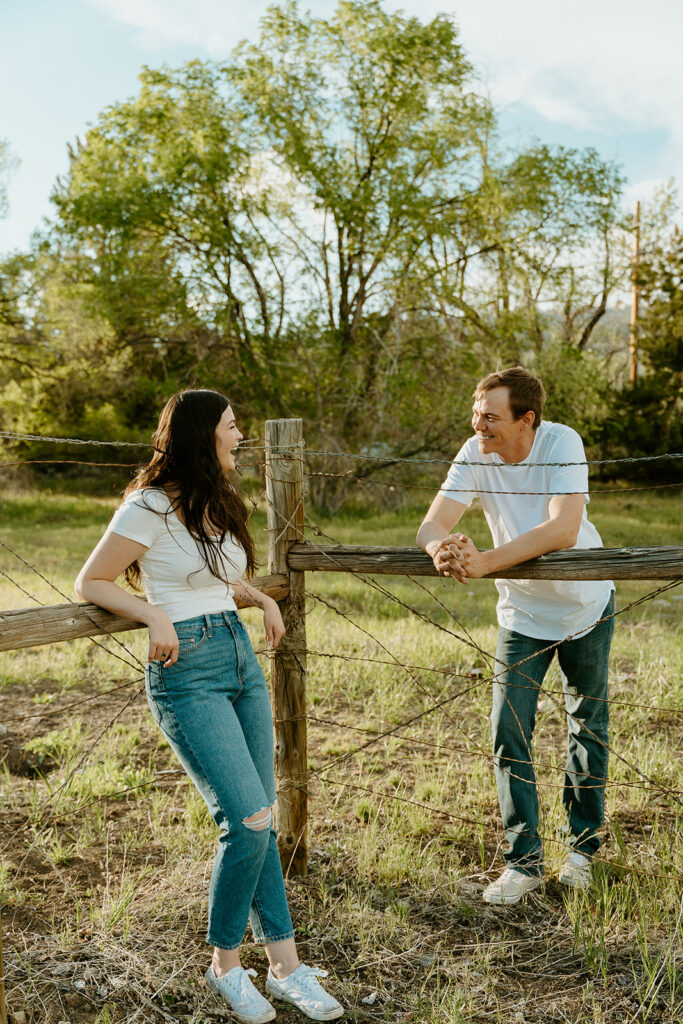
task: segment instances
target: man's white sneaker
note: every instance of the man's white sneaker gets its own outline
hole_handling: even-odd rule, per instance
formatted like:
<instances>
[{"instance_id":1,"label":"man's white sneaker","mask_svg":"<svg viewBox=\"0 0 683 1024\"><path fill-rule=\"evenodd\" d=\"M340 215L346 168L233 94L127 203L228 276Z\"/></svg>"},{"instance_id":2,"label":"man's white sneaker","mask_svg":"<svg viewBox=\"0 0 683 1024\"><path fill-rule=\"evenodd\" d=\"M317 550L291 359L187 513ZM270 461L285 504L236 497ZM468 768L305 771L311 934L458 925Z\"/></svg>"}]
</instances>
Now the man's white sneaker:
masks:
<instances>
[{"instance_id":1,"label":"man's white sneaker","mask_svg":"<svg viewBox=\"0 0 683 1024\"><path fill-rule=\"evenodd\" d=\"M585 889L590 886L592 879L592 860L579 852L571 849L566 856L558 877L560 882L567 886L579 889Z\"/></svg>"},{"instance_id":2,"label":"man's white sneaker","mask_svg":"<svg viewBox=\"0 0 683 1024\"><path fill-rule=\"evenodd\" d=\"M205 975L208 986L219 995L227 1003L235 1017L242 1024L265 1024L276 1017L276 1011L270 1002L261 995L250 980L257 975L254 969L247 970L239 966L232 969L222 976L217 978L211 965Z\"/></svg>"},{"instance_id":3,"label":"man's white sneaker","mask_svg":"<svg viewBox=\"0 0 683 1024\"><path fill-rule=\"evenodd\" d=\"M265 987L268 994L277 999L290 1003L311 1019L318 1021L332 1021L343 1015L344 1007L324 989L318 981L318 977L327 977L327 971L301 964L293 973L283 980L277 979L269 968Z\"/></svg>"},{"instance_id":4,"label":"man's white sneaker","mask_svg":"<svg viewBox=\"0 0 683 1024\"><path fill-rule=\"evenodd\" d=\"M498 905L505 905L517 903L525 894L540 887L543 880L538 876L528 875L513 868L507 868L496 880L487 886L483 893L483 898L485 902Z\"/></svg>"}]
</instances>

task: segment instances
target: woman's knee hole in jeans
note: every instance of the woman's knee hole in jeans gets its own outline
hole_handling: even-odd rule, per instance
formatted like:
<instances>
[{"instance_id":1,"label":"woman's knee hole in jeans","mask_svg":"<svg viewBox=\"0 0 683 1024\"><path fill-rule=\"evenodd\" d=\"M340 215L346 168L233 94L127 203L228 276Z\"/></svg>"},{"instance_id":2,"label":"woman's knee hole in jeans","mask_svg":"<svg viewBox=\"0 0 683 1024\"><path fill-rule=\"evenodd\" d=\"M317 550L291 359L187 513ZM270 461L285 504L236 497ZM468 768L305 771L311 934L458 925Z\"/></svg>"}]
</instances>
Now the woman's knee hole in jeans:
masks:
<instances>
[{"instance_id":1,"label":"woman's knee hole in jeans","mask_svg":"<svg viewBox=\"0 0 683 1024\"><path fill-rule=\"evenodd\" d=\"M264 831L270 829L272 822L272 812L270 807L266 807L241 820L242 824L248 829L255 831Z\"/></svg>"}]
</instances>

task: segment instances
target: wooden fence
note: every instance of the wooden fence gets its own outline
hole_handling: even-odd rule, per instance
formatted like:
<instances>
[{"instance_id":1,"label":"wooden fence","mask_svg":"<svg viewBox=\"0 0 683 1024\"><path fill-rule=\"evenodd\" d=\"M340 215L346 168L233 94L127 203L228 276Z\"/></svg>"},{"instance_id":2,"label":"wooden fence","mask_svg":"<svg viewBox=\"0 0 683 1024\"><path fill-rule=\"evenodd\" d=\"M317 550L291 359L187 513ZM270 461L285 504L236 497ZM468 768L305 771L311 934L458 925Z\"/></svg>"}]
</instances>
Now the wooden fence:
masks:
<instances>
[{"instance_id":1,"label":"wooden fence","mask_svg":"<svg viewBox=\"0 0 683 1024\"><path fill-rule=\"evenodd\" d=\"M270 659L276 747L275 763L278 793L278 834L283 867L292 874L305 873L307 861L306 825L307 821L306 650L304 572L317 571L426 576L437 576L431 559L419 548L320 545L302 542L304 517L304 480L302 420L272 420L266 423L266 493L268 508L268 575L254 578L253 585L279 602L287 632ZM683 578L683 547L570 550L551 553L496 574L497 578L576 580L605 579L643 579L662 580ZM91 636L115 633L145 627L140 623L112 615L94 605L71 603L0 612L0 651L6 651Z\"/></svg>"}]
</instances>

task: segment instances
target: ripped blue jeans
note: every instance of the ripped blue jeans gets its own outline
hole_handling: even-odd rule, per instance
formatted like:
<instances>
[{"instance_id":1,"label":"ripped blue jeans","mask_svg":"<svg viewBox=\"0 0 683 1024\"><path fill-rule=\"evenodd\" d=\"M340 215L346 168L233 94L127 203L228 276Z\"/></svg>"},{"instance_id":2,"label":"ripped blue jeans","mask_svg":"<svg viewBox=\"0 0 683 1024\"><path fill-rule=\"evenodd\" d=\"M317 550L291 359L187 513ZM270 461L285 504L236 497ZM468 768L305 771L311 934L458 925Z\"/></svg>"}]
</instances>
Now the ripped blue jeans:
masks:
<instances>
[{"instance_id":1,"label":"ripped blue jeans","mask_svg":"<svg viewBox=\"0 0 683 1024\"><path fill-rule=\"evenodd\" d=\"M225 611L173 623L180 641L178 663L166 669L155 661L146 668L146 693L153 717L205 801L219 829L219 841L210 884L207 942L224 950L235 949L242 943L248 919L256 942L275 942L294 936L272 818L266 828L245 824L245 820L257 816L259 826L268 821L268 810L275 801L273 726L268 688L245 629L236 611Z\"/></svg>"}]
</instances>

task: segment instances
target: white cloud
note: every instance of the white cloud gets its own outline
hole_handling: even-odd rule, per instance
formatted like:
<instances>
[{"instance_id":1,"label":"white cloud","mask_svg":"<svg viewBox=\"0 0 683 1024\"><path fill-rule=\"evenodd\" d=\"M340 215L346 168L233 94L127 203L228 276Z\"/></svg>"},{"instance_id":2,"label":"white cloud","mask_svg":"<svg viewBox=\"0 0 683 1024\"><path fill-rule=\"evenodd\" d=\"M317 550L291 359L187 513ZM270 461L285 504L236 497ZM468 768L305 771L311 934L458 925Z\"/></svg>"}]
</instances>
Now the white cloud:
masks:
<instances>
[{"instance_id":1,"label":"white cloud","mask_svg":"<svg viewBox=\"0 0 683 1024\"><path fill-rule=\"evenodd\" d=\"M266 8L266 3L241 3L236 0L90 0L91 4L107 13L116 20L138 30L140 45L146 49L162 49L171 45L196 46L208 57L224 57L244 36L254 36L259 20Z\"/></svg>"},{"instance_id":2,"label":"white cloud","mask_svg":"<svg viewBox=\"0 0 683 1024\"><path fill-rule=\"evenodd\" d=\"M631 184L624 188L623 197L624 203L628 209L632 209L636 201L647 202L652 200L655 195L662 192L667 189L670 179L658 178L645 179Z\"/></svg>"},{"instance_id":3,"label":"white cloud","mask_svg":"<svg viewBox=\"0 0 683 1024\"><path fill-rule=\"evenodd\" d=\"M544 117L580 129L604 130L610 123L614 130L626 128L663 128L683 144L683 63L680 59L680 42L683 31L683 6L679 0L650 0L645 8L638 0L575 0L570 6L539 0L404 0L399 6L424 18L445 11L453 13L461 30L461 41L485 79L494 102L501 104L522 102Z\"/></svg>"},{"instance_id":4,"label":"white cloud","mask_svg":"<svg viewBox=\"0 0 683 1024\"><path fill-rule=\"evenodd\" d=\"M575 0L570 6L537 0L385 0L386 9L400 9L425 20L441 12L452 13L461 29L461 40L497 105L523 103L546 119L582 130L615 131L659 128L667 132L683 153L683 63L680 58L680 41L683 35L683 6L679 0L650 0L645 9L639 0ZM210 57L225 56L242 37L256 38L259 21L269 6L264 0L162 0L88 0L114 18L138 30L143 46L157 50L172 43L196 47ZM301 9L328 16L336 6L333 0L302 0Z\"/></svg>"},{"instance_id":5,"label":"white cloud","mask_svg":"<svg viewBox=\"0 0 683 1024\"><path fill-rule=\"evenodd\" d=\"M211 58L225 57L243 38L256 39L259 22L269 6L267 0L183 0L88 0L92 5L104 11L120 22L138 30L141 45L148 49L160 49L170 45L195 46ZM329 0L311 0L302 6L318 15L329 13L336 6Z\"/></svg>"}]
</instances>

